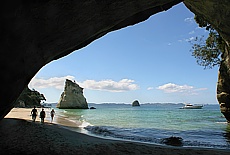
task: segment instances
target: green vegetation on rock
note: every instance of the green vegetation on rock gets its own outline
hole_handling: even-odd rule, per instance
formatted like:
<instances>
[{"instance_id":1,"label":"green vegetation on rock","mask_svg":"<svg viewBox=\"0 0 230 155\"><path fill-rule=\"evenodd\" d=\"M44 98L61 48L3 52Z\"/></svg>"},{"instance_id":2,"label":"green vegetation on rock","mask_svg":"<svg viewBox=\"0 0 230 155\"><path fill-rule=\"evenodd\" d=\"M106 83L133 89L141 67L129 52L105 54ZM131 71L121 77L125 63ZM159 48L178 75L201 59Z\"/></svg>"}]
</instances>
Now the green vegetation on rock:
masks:
<instances>
[{"instance_id":1,"label":"green vegetation on rock","mask_svg":"<svg viewBox=\"0 0 230 155\"><path fill-rule=\"evenodd\" d=\"M37 91L33 89L31 91L27 86L23 91L19 97L16 102L16 106L19 107L31 107L35 106L39 107L42 105L40 104L42 100L46 100L46 99L43 94L41 94Z\"/></svg>"},{"instance_id":2,"label":"green vegetation on rock","mask_svg":"<svg viewBox=\"0 0 230 155\"><path fill-rule=\"evenodd\" d=\"M225 46L226 44L224 40L214 28L202 17L196 15L195 18L194 18L199 25L201 27L205 27L208 32L209 30L209 34L205 41L204 40L204 36L198 37L196 37L193 41L189 42L192 44L192 57L193 55L196 59L197 64L201 66L204 66L205 69L210 69L217 65L219 65L221 60L221 55L225 49Z\"/></svg>"}]
</instances>

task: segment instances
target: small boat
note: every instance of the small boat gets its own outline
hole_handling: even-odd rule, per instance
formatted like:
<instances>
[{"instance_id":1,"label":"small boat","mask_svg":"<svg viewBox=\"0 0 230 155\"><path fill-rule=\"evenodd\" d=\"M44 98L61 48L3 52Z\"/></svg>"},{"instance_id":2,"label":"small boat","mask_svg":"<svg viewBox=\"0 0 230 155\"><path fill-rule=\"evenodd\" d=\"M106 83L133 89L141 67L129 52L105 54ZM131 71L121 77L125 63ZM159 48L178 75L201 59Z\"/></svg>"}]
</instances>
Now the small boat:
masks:
<instances>
[{"instance_id":1,"label":"small boat","mask_svg":"<svg viewBox=\"0 0 230 155\"><path fill-rule=\"evenodd\" d=\"M180 108L181 109L202 109L203 107L203 105L196 105L188 104L184 104L186 105Z\"/></svg>"}]
</instances>

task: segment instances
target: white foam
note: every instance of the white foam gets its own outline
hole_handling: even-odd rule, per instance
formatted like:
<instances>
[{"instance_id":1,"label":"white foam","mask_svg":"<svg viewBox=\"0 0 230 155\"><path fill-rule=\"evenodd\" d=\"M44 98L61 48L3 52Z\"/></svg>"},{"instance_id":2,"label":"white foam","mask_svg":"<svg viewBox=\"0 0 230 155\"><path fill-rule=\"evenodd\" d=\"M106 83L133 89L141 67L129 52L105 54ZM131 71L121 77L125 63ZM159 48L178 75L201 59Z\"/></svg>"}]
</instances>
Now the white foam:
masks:
<instances>
[{"instance_id":1,"label":"white foam","mask_svg":"<svg viewBox=\"0 0 230 155\"><path fill-rule=\"evenodd\" d=\"M226 122L215 122L218 124L229 124Z\"/></svg>"},{"instance_id":2,"label":"white foam","mask_svg":"<svg viewBox=\"0 0 230 155\"><path fill-rule=\"evenodd\" d=\"M83 128L89 126L94 126L90 124L90 123L83 120L81 125L78 127Z\"/></svg>"}]
</instances>

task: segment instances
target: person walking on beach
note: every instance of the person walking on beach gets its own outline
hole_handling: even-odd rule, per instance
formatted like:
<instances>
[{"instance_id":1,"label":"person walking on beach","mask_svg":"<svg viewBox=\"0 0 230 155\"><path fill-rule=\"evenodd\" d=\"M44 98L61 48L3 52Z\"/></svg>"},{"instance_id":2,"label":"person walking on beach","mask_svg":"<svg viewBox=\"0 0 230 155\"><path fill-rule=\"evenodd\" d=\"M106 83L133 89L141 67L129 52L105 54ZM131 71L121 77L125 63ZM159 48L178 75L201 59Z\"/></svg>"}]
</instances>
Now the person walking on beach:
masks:
<instances>
[{"instance_id":1,"label":"person walking on beach","mask_svg":"<svg viewBox=\"0 0 230 155\"><path fill-rule=\"evenodd\" d=\"M44 109L42 107L42 111L40 113L41 123L44 123L44 119L46 114L45 113Z\"/></svg>"},{"instance_id":2,"label":"person walking on beach","mask_svg":"<svg viewBox=\"0 0 230 155\"><path fill-rule=\"evenodd\" d=\"M50 113L51 115L51 121L52 123L53 119L55 112L53 108Z\"/></svg>"},{"instance_id":3,"label":"person walking on beach","mask_svg":"<svg viewBox=\"0 0 230 155\"><path fill-rule=\"evenodd\" d=\"M35 122L37 115L37 110L35 106L34 107L31 112L32 120L34 122Z\"/></svg>"}]
</instances>

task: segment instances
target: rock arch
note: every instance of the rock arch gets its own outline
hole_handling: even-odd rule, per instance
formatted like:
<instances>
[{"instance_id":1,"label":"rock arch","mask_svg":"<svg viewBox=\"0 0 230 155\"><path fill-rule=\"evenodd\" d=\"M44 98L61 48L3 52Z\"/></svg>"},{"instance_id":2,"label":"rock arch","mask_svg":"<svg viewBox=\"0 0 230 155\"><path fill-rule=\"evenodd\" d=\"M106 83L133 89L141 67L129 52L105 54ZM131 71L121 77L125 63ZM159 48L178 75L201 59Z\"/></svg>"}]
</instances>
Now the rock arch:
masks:
<instances>
[{"instance_id":1,"label":"rock arch","mask_svg":"<svg viewBox=\"0 0 230 155\"><path fill-rule=\"evenodd\" d=\"M57 1L51 0L39 0L35 1L25 0L21 0L15 1L9 0L1 3L1 12L0 16L1 22L1 44L0 48L1 52L0 63L2 73L0 79L4 87L1 89L0 120L13 108L14 102L25 87L36 73L46 64L54 60L62 57L72 52L85 46L94 40L104 35L109 32L146 20L150 16L159 12L168 10L173 6L183 1L181 0L117 0L86 0L82 1L62 0ZM184 3L191 11L205 17L218 31L225 39L228 44L230 40L230 2L226 1L206 0L201 1L185 0ZM224 111L230 120L230 102L229 95L230 91L226 81L230 77L230 73L222 67L219 74L222 81L218 85L218 99L221 99L221 103L225 106ZM222 64L230 68L229 64L229 48L226 48L225 58ZM225 99L221 94L225 93Z\"/></svg>"}]
</instances>

